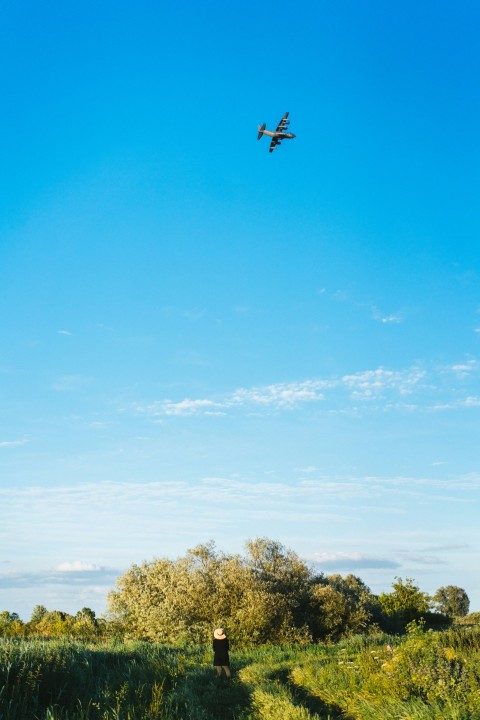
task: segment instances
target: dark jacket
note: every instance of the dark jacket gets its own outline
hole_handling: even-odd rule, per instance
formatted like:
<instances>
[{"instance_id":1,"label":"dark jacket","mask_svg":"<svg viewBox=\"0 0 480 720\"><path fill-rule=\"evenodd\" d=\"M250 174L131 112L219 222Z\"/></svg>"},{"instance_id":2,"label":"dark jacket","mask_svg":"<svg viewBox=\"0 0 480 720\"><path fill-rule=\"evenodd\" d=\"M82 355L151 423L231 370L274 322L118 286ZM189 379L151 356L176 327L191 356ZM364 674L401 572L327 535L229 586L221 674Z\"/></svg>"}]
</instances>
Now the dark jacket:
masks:
<instances>
[{"instance_id":1,"label":"dark jacket","mask_svg":"<svg viewBox=\"0 0 480 720\"><path fill-rule=\"evenodd\" d=\"M230 666L229 657L229 642L227 638L221 640L214 638L213 641L214 658L213 663L216 666Z\"/></svg>"}]
</instances>

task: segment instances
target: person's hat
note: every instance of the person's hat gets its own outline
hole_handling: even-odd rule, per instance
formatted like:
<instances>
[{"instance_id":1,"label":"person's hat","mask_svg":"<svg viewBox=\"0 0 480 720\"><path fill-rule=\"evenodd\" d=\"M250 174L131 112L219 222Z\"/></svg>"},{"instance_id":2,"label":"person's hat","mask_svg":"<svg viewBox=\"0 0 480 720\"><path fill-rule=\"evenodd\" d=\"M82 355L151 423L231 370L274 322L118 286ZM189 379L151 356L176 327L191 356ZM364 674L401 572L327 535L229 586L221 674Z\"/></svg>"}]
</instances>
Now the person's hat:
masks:
<instances>
[{"instance_id":1,"label":"person's hat","mask_svg":"<svg viewBox=\"0 0 480 720\"><path fill-rule=\"evenodd\" d=\"M224 630L221 628L217 628L214 632L214 637L219 640L227 639L226 638L226 636Z\"/></svg>"}]
</instances>

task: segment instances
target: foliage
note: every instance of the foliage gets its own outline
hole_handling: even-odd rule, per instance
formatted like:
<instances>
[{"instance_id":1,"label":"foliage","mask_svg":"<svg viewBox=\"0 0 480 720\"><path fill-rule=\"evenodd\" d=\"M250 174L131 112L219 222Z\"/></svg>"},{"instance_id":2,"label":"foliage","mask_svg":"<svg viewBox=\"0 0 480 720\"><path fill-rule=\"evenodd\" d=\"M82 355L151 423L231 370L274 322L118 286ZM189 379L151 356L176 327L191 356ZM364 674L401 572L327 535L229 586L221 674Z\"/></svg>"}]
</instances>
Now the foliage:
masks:
<instances>
[{"instance_id":1,"label":"foliage","mask_svg":"<svg viewBox=\"0 0 480 720\"><path fill-rule=\"evenodd\" d=\"M392 585L393 589L392 593L382 593L379 597L379 601L384 615L383 626L388 632L403 632L408 624L414 621L418 621L422 618L428 618L434 625L436 619L431 612L432 605L432 601L428 594L421 591L411 578L404 579L397 577ZM443 615L437 618L444 623Z\"/></svg>"},{"instance_id":2,"label":"foliage","mask_svg":"<svg viewBox=\"0 0 480 720\"><path fill-rule=\"evenodd\" d=\"M363 632L376 627L376 623L380 620L381 607L377 599L361 579L349 573L345 578L338 574L328 576L318 584L314 585L311 590L314 629L313 636L331 640L336 640L345 635Z\"/></svg>"},{"instance_id":3,"label":"foliage","mask_svg":"<svg viewBox=\"0 0 480 720\"><path fill-rule=\"evenodd\" d=\"M317 575L292 551L275 541L262 538L247 542L245 557L217 552L213 543L198 546L176 561L161 559L133 566L118 580L116 590L109 595L109 620L129 638L146 639L159 642L208 642L214 626L226 626L234 643L245 645L262 643L305 642L322 639L335 639L345 634L369 629L379 614L380 605L364 583L353 575L345 577Z\"/></svg>"},{"instance_id":4,"label":"foliage","mask_svg":"<svg viewBox=\"0 0 480 720\"><path fill-rule=\"evenodd\" d=\"M449 585L448 586L439 588L436 592L432 599L435 605L440 612L451 617L463 617L468 614L470 603L468 596L465 590L457 586Z\"/></svg>"},{"instance_id":5,"label":"foliage","mask_svg":"<svg viewBox=\"0 0 480 720\"><path fill-rule=\"evenodd\" d=\"M463 617L457 618L457 623L469 625L480 625L480 612L473 612Z\"/></svg>"},{"instance_id":6,"label":"foliage","mask_svg":"<svg viewBox=\"0 0 480 720\"><path fill-rule=\"evenodd\" d=\"M17 614L6 611L0 613L0 637L13 638L39 637L52 639L57 638L68 638L89 641L102 640L107 634L107 625L105 620L96 618L94 610L85 607L73 616L67 613L56 610L48 611L43 605L37 605L33 611L30 621L25 623L19 618Z\"/></svg>"},{"instance_id":7,"label":"foliage","mask_svg":"<svg viewBox=\"0 0 480 720\"><path fill-rule=\"evenodd\" d=\"M452 616L438 611L443 608L463 612L468 606L468 598L463 590L451 586L440 588L434 599L419 589L412 579L395 578L392 592L375 596L360 578L352 574L346 576L317 574L291 550L268 538L259 538L246 543L246 555L230 555L217 551L213 542L197 546L176 560L160 559L133 566L117 580L116 588L110 593L107 618L97 618L90 608L84 607L74 615L37 604L29 621L25 623L16 614L8 611L0 612L0 638L19 638L73 639L89 642L100 642L107 638L161 642L178 645L210 643L214 626L225 626L236 647L272 643L334 642L359 633L370 634L381 630L403 634L408 627L411 632L424 621L426 629L443 629L452 623ZM473 613L465 619L476 622Z\"/></svg>"},{"instance_id":8,"label":"foliage","mask_svg":"<svg viewBox=\"0 0 480 720\"><path fill-rule=\"evenodd\" d=\"M46 607L42 605L36 605L33 610L30 622L33 626L37 625L44 617L48 612Z\"/></svg>"},{"instance_id":9,"label":"foliage","mask_svg":"<svg viewBox=\"0 0 480 720\"><path fill-rule=\"evenodd\" d=\"M2 611L0 614L0 637L23 637L25 634L25 625L19 617L17 613L12 613L8 611Z\"/></svg>"},{"instance_id":10,"label":"foliage","mask_svg":"<svg viewBox=\"0 0 480 720\"><path fill-rule=\"evenodd\" d=\"M292 674L296 681L311 692L337 705L342 713L358 720L405 718L472 720L480 718L480 675L478 670L480 634L477 630L475 636L464 637L464 631L450 630L445 632L413 632L400 641L392 637L388 643L377 643L375 637L360 651L355 651L348 643L343 645L335 656L327 661L311 662L293 669Z\"/></svg>"},{"instance_id":11,"label":"foliage","mask_svg":"<svg viewBox=\"0 0 480 720\"><path fill-rule=\"evenodd\" d=\"M0 641L0 719L5 720L23 720L30 718L61 720L113 720L127 717L131 720L165 720L170 717L165 696L173 686L182 660L174 650L143 645L91 647L83 644L61 641L27 640L23 641Z\"/></svg>"},{"instance_id":12,"label":"foliage","mask_svg":"<svg viewBox=\"0 0 480 720\"><path fill-rule=\"evenodd\" d=\"M5 720L172 720L331 720L346 718L353 720L390 720L394 718L414 720L480 720L480 629L475 627L456 627L442 632L422 631L421 623L415 623L414 631L403 637L388 635L355 635L338 644L264 645L232 651L233 682L215 680L211 647L199 646L182 649L140 642L96 645L60 640L0 640L0 719Z\"/></svg>"}]
</instances>

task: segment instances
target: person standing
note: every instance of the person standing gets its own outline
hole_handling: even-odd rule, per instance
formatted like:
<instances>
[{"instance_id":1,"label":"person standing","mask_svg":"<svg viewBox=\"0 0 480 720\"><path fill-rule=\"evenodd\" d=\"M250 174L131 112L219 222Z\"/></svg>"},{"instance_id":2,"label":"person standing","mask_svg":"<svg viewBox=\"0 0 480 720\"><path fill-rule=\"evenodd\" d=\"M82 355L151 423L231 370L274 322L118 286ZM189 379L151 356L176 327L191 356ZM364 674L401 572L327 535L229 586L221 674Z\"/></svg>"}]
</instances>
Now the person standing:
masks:
<instances>
[{"instance_id":1,"label":"person standing","mask_svg":"<svg viewBox=\"0 0 480 720\"><path fill-rule=\"evenodd\" d=\"M228 680L231 680L231 676L229 654L229 641L223 628L217 628L214 632L213 642L214 658L213 662L216 669L217 678L220 678L223 670Z\"/></svg>"}]
</instances>

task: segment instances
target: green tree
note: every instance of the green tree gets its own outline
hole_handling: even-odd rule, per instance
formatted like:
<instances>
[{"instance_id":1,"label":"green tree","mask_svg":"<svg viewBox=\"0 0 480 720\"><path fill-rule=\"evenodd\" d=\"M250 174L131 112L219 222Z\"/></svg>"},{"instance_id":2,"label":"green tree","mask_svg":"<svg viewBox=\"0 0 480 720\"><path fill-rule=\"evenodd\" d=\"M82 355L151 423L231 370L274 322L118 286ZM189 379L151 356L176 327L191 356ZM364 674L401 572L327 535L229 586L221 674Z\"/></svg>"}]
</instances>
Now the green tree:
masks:
<instances>
[{"instance_id":1,"label":"green tree","mask_svg":"<svg viewBox=\"0 0 480 720\"><path fill-rule=\"evenodd\" d=\"M440 587L432 598L436 608L442 613L450 617L463 617L468 615L470 603L469 598L465 590L457 586L449 585L444 587Z\"/></svg>"},{"instance_id":2,"label":"green tree","mask_svg":"<svg viewBox=\"0 0 480 720\"><path fill-rule=\"evenodd\" d=\"M73 635L73 628L74 618L65 612L53 610L55 611L47 611L38 622L35 627L35 632L44 637L53 638L67 637Z\"/></svg>"},{"instance_id":3,"label":"green tree","mask_svg":"<svg viewBox=\"0 0 480 720\"><path fill-rule=\"evenodd\" d=\"M459 618L458 621L459 623L467 625L480 625L480 611L475 611L477 612L472 612L465 616Z\"/></svg>"},{"instance_id":4,"label":"green tree","mask_svg":"<svg viewBox=\"0 0 480 720\"><path fill-rule=\"evenodd\" d=\"M282 623L277 619L275 624L276 630L271 626L271 633L278 632L280 636L288 636L293 639L292 634L303 640L312 635L309 629L310 596L311 588L318 580L304 561L292 550L287 548L280 543L266 538L247 541L246 546L247 553L246 562L255 579L259 582L263 592L268 592L271 596L276 598L276 602L282 610L283 618Z\"/></svg>"},{"instance_id":5,"label":"green tree","mask_svg":"<svg viewBox=\"0 0 480 720\"><path fill-rule=\"evenodd\" d=\"M48 612L45 606L39 604L34 607L30 620L30 625L36 625Z\"/></svg>"},{"instance_id":6,"label":"green tree","mask_svg":"<svg viewBox=\"0 0 480 720\"><path fill-rule=\"evenodd\" d=\"M76 613L72 623L72 634L83 641L92 641L101 635L101 627L96 619L95 612L87 607L85 607Z\"/></svg>"},{"instance_id":7,"label":"green tree","mask_svg":"<svg viewBox=\"0 0 480 720\"><path fill-rule=\"evenodd\" d=\"M371 592L367 585L359 578L352 574L343 577L339 574L333 574L317 581L311 591L313 610L313 616L311 623L314 639L322 639L335 640L345 635L364 632L379 620L381 612L381 608L377 598Z\"/></svg>"},{"instance_id":8,"label":"green tree","mask_svg":"<svg viewBox=\"0 0 480 720\"><path fill-rule=\"evenodd\" d=\"M343 633L346 623L346 618L348 614L347 604L343 594L330 585L326 584L322 585L318 584L311 588L311 611L310 625L314 639L335 640L339 638Z\"/></svg>"},{"instance_id":9,"label":"green tree","mask_svg":"<svg viewBox=\"0 0 480 720\"><path fill-rule=\"evenodd\" d=\"M247 565L260 580L263 585L267 586L274 592L290 594L294 591L304 591L308 586L311 574L308 567L295 552L284 547L281 543L265 538L259 538L255 540L250 540L246 543L247 555Z\"/></svg>"},{"instance_id":10,"label":"green tree","mask_svg":"<svg viewBox=\"0 0 480 720\"><path fill-rule=\"evenodd\" d=\"M431 597L426 593L421 591L411 578L407 578L404 582L401 578L397 577L392 585L393 589L392 593L383 593L379 596L379 600L385 619L386 629L392 631L403 631L407 625L413 621L417 621L428 614L432 605Z\"/></svg>"},{"instance_id":11,"label":"green tree","mask_svg":"<svg viewBox=\"0 0 480 720\"><path fill-rule=\"evenodd\" d=\"M7 637L23 637L26 633L26 629L25 625L17 613L13 612L5 611L0 612L0 636Z\"/></svg>"},{"instance_id":12,"label":"green tree","mask_svg":"<svg viewBox=\"0 0 480 720\"><path fill-rule=\"evenodd\" d=\"M243 644L271 641L285 641L309 637L305 627L303 606L308 589L309 571L305 564L292 552L275 542L264 539L248 542L246 559L236 555L227 555L217 551L213 543L198 546L176 561L162 559L133 567L117 580L116 590L109 595L109 611L114 627L122 628L127 636L166 642L205 642L210 639L213 627L225 624L233 641Z\"/></svg>"}]
</instances>

